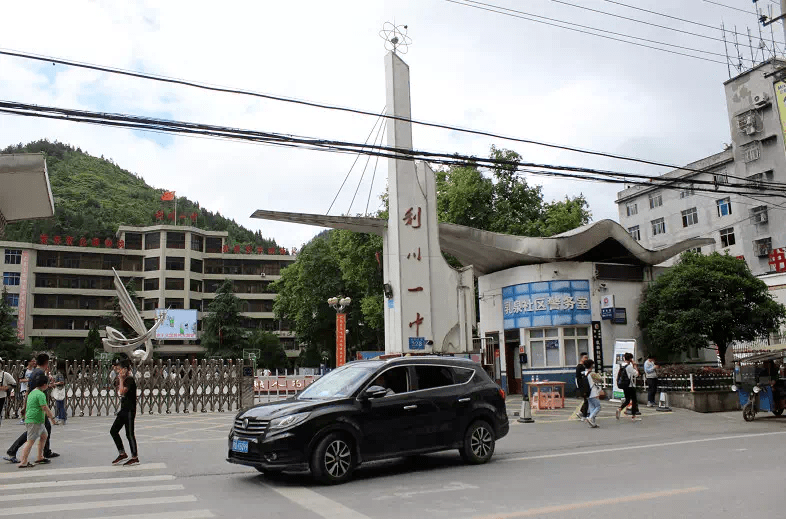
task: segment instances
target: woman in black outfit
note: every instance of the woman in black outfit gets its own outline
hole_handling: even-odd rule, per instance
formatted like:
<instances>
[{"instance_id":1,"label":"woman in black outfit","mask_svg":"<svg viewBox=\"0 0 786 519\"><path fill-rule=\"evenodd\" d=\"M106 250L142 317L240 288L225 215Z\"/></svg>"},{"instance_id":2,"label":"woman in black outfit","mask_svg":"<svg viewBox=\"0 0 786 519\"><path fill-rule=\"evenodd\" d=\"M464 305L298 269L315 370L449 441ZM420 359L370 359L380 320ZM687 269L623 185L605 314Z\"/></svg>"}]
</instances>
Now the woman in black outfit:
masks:
<instances>
[{"instance_id":1,"label":"woman in black outfit","mask_svg":"<svg viewBox=\"0 0 786 519\"><path fill-rule=\"evenodd\" d=\"M128 458L119 434L120 429L125 427L131 456L123 465L133 465L139 463L137 448L137 444L134 432L134 424L136 411L137 395L137 388L136 383L130 371L131 365L129 359L123 359L120 363L118 375L119 383L118 388L118 392L121 396L121 404L120 409L110 430L110 433L118 450L118 456L111 464L117 464Z\"/></svg>"}]
</instances>

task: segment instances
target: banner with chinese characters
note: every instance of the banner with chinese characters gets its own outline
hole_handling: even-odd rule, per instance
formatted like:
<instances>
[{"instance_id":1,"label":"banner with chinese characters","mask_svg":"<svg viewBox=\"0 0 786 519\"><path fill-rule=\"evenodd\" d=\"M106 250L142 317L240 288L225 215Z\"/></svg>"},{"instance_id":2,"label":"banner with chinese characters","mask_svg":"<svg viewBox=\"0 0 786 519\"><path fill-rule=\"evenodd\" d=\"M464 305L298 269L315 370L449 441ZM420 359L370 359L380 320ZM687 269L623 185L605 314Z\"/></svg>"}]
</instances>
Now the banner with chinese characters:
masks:
<instances>
[{"instance_id":1,"label":"banner with chinese characters","mask_svg":"<svg viewBox=\"0 0 786 519\"><path fill-rule=\"evenodd\" d=\"M27 249L22 251L20 281L20 289L18 302L17 325L17 335L20 340L25 340L25 328L27 308L27 292L28 280L30 268L30 253Z\"/></svg>"},{"instance_id":2,"label":"banner with chinese characters","mask_svg":"<svg viewBox=\"0 0 786 519\"><path fill-rule=\"evenodd\" d=\"M156 340L176 340L180 339L191 340L197 339L197 310L191 309L170 309L166 311L166 317L160 326L156 329L155 336ZM166 310L160 308L156 310L156 319Z\"/></svg>"},{"instance_id":3,"label":"banner with chinese characters","mask_svg":"<svg viewBox=\"0 0 786 519\"><path fill-rule=\"evenodd\" d=\"M783 135L786 136L786 83L783 81L779 81L774 84L774 88L776 93L776 103L778 108Z\"/></svg>"},{"instance_id":4,"label":"banner with chinese characters","mask_svg":"<svg viewBox=\"0 0 786 519\"><path fill-rule=\"evenodd\" d=\"M502 288L504 329L560 326L591 323L590 290L590 283L586 280L562 280L558 281L536 282L509 286Z\"/></svg>"},{"instance_id":5,"label":"banner with chinese characters","mask_svg":"<svg viewBox=\"0 0 786 519\"><path fill-rule=\"evenodd\" d=\"M336 314L336 369L346 363L346 314L342 312Z\"/></svg>"}]
</instances>

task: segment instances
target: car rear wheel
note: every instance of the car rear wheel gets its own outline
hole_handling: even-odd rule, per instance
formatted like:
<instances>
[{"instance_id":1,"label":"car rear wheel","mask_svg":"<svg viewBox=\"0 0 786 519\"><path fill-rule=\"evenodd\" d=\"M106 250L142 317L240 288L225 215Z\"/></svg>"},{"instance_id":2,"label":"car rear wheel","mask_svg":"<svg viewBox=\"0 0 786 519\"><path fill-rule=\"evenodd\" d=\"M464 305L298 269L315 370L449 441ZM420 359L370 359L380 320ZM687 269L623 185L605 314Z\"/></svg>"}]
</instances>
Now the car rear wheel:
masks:
<instances>
[{"instance_id":1,"label":"car rear wheel","mask_svg":"<svg viewBox=\"0 0 786 519\"><path fill-rule=\"evenodd\" d=\"M318 481L324 484L338 484L346 482L351 476L356 464L353 442L346 435L339 433L330 433L319 441L313 453L310 465L313 477Z\"/></svg>"},{"instance_id":2,"label":"car rear wheel","mask_svg":"<svg viewBox=\"0 0 786 519\"><path fill-rule=\"evenodd\" d=\"M494 452L495 446L495 434L493 428L485 421L480 420L472 423L466 431L462 448L460 450L461 455L465 462L472 464L482 464L488 462L491 458Z\"/></svg>"}]
</instances>

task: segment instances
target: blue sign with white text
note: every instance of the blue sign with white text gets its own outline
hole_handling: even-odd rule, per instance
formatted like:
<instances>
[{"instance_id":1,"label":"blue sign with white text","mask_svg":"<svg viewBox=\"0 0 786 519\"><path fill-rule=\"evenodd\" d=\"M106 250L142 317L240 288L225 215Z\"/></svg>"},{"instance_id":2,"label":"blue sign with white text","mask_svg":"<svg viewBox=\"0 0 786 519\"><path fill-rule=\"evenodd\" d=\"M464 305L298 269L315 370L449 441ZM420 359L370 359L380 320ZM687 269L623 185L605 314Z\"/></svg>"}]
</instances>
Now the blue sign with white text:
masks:
<instances>
[{"instance_id":1,"label":"blue sign with white text","mask_svg":"<svg viewBox=\"0 0 786 519\"><path fill-rule=\"evenodd\" d=\"M504 329L560 326L591 323L590 290L590 284L588 280L561 280L557 281L535 282L509 286L502 288L502 301Z\"/></svg>"}]
</instances>

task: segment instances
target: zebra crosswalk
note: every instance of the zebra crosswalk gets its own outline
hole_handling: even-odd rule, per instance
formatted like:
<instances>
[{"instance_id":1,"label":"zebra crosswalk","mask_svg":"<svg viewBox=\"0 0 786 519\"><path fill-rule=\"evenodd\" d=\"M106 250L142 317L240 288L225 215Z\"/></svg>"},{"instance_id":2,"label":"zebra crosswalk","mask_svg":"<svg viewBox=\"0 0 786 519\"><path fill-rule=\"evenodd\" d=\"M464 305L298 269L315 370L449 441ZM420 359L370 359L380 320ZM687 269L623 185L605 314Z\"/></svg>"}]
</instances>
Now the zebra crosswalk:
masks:
<instances>
[{"instance_id":1,"label":"zebra crosswalk","mask_svg":"<svg viewBox=\"0 0 786 519\"><path fill-rule=\"evenodd\" d=\"M187 493L184 486L176 481L176 476L164 473L167 467L165 463L152 463L123 468L110 466L74 467L55 469L38 468L0 473L0 518L20 516L29 513L54 514L61 519L90 519L94 518L111 519L199 519L216 517L211 511L200 507L196 496ZM36 503L31 506L31 498Z\"/></svg>"}]
</instances>

